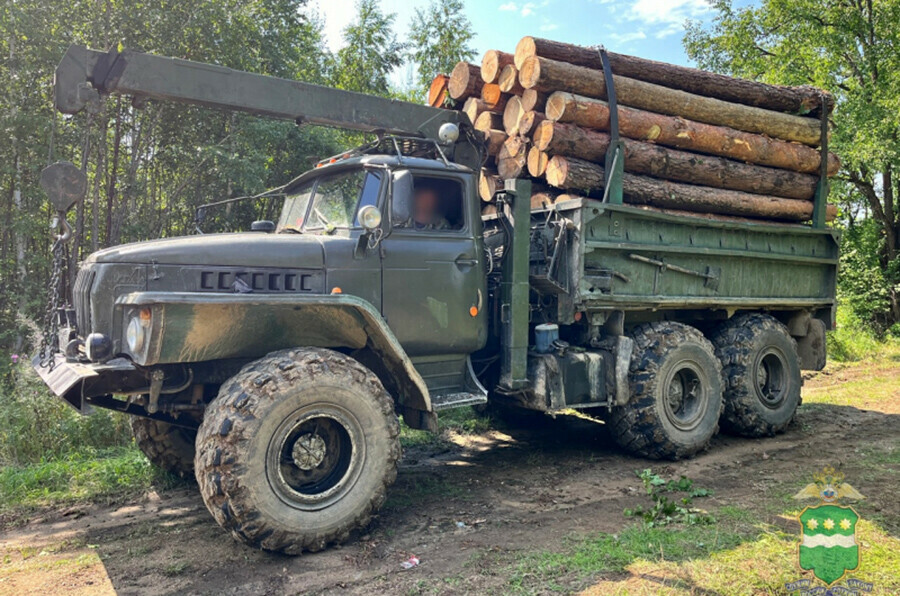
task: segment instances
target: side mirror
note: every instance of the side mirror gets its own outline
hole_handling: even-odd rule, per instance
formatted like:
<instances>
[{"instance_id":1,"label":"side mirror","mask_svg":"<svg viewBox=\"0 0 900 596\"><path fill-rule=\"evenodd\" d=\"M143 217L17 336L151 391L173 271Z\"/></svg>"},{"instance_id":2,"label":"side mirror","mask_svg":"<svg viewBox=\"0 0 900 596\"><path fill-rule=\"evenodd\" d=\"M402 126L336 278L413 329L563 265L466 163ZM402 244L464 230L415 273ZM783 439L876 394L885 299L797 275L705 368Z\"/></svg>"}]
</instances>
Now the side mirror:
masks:
<instances>
[{"instance_id":1,"label":"side mirror","mask_svg":"<svg viewBox=\"0 0 900 596\"><path fill-rule=\"evenodd\" d=\"M391 221L392 225L401 225L406 223L411 217L414 190L413 177L411 172L407 170L394 171L392 182L391 213Z\"/></svg>"},{"instance_id":2,"label":"side mirror","mask_svg":"<svg viewBox=\"0 0 900 596\"><path fill-rule=\"evenodd\" d=\"M382 219L381 213L379 209L373 205L366 205L360 209L357 215L357 219L360 224L366 231L371 233L381 225Z\"/></svg>"},{"instance_id":3,"label":"side mirror","mask_svg":"<svg viewBox=\"0 0 900 596\"><path fill-rule=\"evenodd\" d=\"M71 162L57 162L41 170L40 185L47 194L51 203L57 212L66 213L78 202L84 200L87 190L87 180L85 174Z\"/></svg>"}]
</instances>

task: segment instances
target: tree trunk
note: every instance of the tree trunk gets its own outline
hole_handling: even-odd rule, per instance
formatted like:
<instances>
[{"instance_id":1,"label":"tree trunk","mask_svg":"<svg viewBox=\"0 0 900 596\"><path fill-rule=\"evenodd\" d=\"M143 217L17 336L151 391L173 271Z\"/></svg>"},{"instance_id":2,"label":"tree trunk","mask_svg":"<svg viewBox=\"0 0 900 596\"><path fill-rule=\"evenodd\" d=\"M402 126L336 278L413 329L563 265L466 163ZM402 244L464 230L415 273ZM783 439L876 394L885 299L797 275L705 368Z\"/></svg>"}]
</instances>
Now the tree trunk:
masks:
<instances>
[{"instance_id":1,"label":"tree trunk","mask_svg":"<svg viewBox=\"0 0 900 596\"><path fill-rule=\"evenodd\" d=\"M537 178L544 175L550 158L549 154L540 150L536 146L532 146L527 153L526 163L528 173L533 177Z\"/></svg>"},{"instance_id":2,"label":"tree trunk","mask_svg":"<svg viewBox=\"0 0 900 596\"><path fill-rule=\"evenodd\" d=\"M474 123L474 129L484 132L494 129L501 129L503 126L502 115L498 113L489 111L482 111L477 117Z\"/></svg>"},{"instance_id":3,"label":"tree trunk","mask_svg":"<svg viewBox=\"0 0 900 596\"><path fill-rule=\"evenodd\" d=\"M511 179L518 178L523 170L526 163L526 152L521 152L517 155L511 155L504 144L497 157L497 169L498 173L502 179Z\"/></svg>"},{"instance_id":4,"label":"tree trunk","mask_svg":"<svg viewBox=\"0 0 900 596\"><path fill-rule=\"evenodd\" d=\"M511 135L518 134L520 120L524 112L522 109L522 102L520 96L512 96L507 102L503 112L503 127L506 132Z\"/></svg>"},{"instance_id":5,"label":"tree trunk","mask_svg":"<svg viewBox=\"0 0 900 596\"><path fill-rule=\"evenodd\" d=\"M618 110L620 135L633 139L651 141L662 145L725 157L773 167L814 174L819 172L820 152L800 144L781 141L720 126L714 126L680 118L619 106ZM579 96L565 92L552 93L547 101L546 115L549 120L573 123L583 127L609 131L610 117L608 104L603 101ZM835 175L841 164L836 155L828 153L828 175Z\"/></svg>"},{"instance_id":6,"label":"tree trunk","mask_svg":"<svg viewBox=\"0 0 900 596\"><path fill-rule=\"evenodd\" d=\"M484 55L481 64L481 77L484 83L496 83L501 72L504 67L513 63L514 57L512 54L496 50L488 50Z\"/></svg>"},{"instance_id":7,"label":"tree trunk","mask_svg":"<svg viewBox=\"0 0 900 596\"><path fill-rule=\"evenodd\" d=\"M621 76L614 76L617 97L620 104L715 125L720 125L818 147L821 134L820 122L815 119L785 114L697 95ZM562 62L532 56L526 59L520 70L520 81L524 87L546 92L563 90L594 98L607 99L607 93L604 75L599 71Z\"/></svg>"},{"instance_id":8,"label":"tree trunk","mask_svg":"<svg viewBox=\"0 0 900 596\"><path fill-rule=\"evenodd\" d=\"M518 80L518 71L514 65L509 64L504 67L499 76L497 82L502 92L516 95L520 95L524 92L524 88L520 84Z\"/></svg>"},{"instance_id":9,"label":"tree trunk","mask_svg":"<svg viewBox=\"0 0 900 596\"><path fill-rule=\"evenodd\" d=\"M540 92L534 89L525 89L521 95L521 103L523 111L544 111L547 99L550 96L546 93Z\"/></svg>"},{"instance_id":10,"label":"tree trunk","mask_svg":"<svg viewBox=\"0 0 900 596\"><path fill-rule=\"evenodd\" d=\"M478 66L465 62L458 62L451 73L448 85L448 93L452 99L464 99L471 96L476 96L480 93L484 83L480 75L480 70Z\"/></svg>"},{"instance_id":11,"label":"tree trunk","mask_svg":"<svg viewBox=\"0 0 900 596\"><path fill-rule=\"evenodd\" d=\"M834 98L830 93L810 86L790 86L775 85L728 76L693 68L674 65L612 52L607 52L611 69L616 74L696 94L744 104L773 111L800 114L819 114L824 97L827 113L831 112L834 106ZM595 69L603 70L599 53L596 49L531 37L524 37L517 44L514 63L520 69L525 60L533 55Z\"/></svg>"},{"instance_id":12,"label":"tree trunk","mask_svg":"<svg viewBox=\"0 0 900 596\"><path fill-rule=\"evenodd\" d=\"M481 99L489 110L502 113L510 96L501 92L498 84L484 84L481 90Z\"/></svg>"},{"instance_id":13,"label":"tree trunk","mask_svg":"<svg viewBox=\"0 0 900 596\"><path fill-rule=\"evenodd\" d=\"M524 113L519 121L518 134L525 136L531 133L545 120L545 116L543 113L532 110Z\"/></svg>"},{"instance_id":14,"label":"tree trunk","mask_svg":"<svg viewBox=\"0 0 900 596\"><path fill-rule=\"evenodd\" d=\"M781 198L672 182L624 173L623 186L626 202L652 205L658 207L700 212L799 222L807 221L812 217L813 203L808 201ZM546 179L552 186L578 191L596 197L602 197L605 173L602 167L587 161L555 155L547 166ZM831 221L836 214L835 206L829 205L827 216Z\"/></svg>"},{"instance_id":15,"label":"tree trunk","mask_svg":"<svg viewBox=\"0 0 900 596\"><path fill-rule=\"evenodd\" d=\"M625 151L624 168L628 172L699 185L795 199L811 200L814 196L818 181L817 177L806 174L754 165L718 157L713 157L667 148L659 145L624 139ZM609 135L558 122L545 121L538 128L533 137L535 148L557 155L571 156L596 162L604 162L610 141Z\"/></svg>"},{"instance_id":16,"label":"tree trunk","mask_svg":"<svg viewBox=\"0 0 900 596\"><path fill-rule=\"evenodd\" d=\"M439 74L434 77L429 87L428 94L428 105L434 107L443 107L447 101L448 95L449 76L444 74Z\"/></svg>"}]
</instances>

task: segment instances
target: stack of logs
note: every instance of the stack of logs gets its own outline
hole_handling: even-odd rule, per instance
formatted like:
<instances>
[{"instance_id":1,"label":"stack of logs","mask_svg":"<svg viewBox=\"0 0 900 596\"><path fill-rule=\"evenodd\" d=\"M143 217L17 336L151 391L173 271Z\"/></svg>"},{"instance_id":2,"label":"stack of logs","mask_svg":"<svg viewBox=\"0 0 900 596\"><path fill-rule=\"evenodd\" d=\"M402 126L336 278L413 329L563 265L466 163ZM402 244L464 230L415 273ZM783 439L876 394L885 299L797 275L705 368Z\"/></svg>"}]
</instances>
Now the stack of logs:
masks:
<instances>
[{"instance_id":1,"label":"stack of logs","mask_svg":"<svg viewBox=\"0 0 900 596\"><path fill-rule=\"evenodd\" d=\"M776 86L609 52L608 57L618 104L618 127L624 150L623 194L625 202L668 211L786 222L809 221L821 170L821 120L833 110L833 96L815 88ZM449 76L439 74L428 91L431 105L451 105L464 111L485 140L489 159L481 174L479 189L487 212L492 212L491 200L504 179L528 176L535 180L534 209L576 196L603 197L605 178L604 165L610 144L610 108L601 58L598 50L527 36L518 43L514 54L490 49L479 66L460 61ZM840 165L836 155L828 154L827 175L833 176ZM830 206L826 218L833 219L835 212Z\"/></svg>"}]
</instances>

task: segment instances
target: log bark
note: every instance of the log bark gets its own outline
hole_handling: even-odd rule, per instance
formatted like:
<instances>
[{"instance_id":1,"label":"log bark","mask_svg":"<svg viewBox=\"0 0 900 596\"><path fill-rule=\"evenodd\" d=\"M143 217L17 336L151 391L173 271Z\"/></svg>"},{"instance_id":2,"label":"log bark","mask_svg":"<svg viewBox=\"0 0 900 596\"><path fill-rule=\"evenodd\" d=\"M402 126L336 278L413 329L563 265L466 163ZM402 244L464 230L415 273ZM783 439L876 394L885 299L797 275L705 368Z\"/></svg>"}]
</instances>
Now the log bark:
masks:
<instances>
[{"instance_id":1,"label":"log bark","mask_svg":"<svg viewBox=\"0 0 900 596\"><path fill-rule=\"evenodd\" d=\"M483 132L489 131L493 129L501 129L503 125L502 119L502 115L495 112L487 111L482 111L476 118L474 124L474 128Z\"/></svg>"},{"instance_id":2,"label":"log bark","mask_svg":"<svg viewBox=\"0 0 900 596\"><path fill-rule=\"evenodd\" d=\"M540 92L533 89L525 89L521 95L521 106L524 111L544 111L547 99L549 95L546 93Z\"/></svg>"},{"instance_id":3,"label":"log bark","mask_svg":"<svg viewBox=\"0 0 900 596\"><path fill-rule=\"evenodd\" d=\"M679 183L630 174L623 174L623 189L626 202L688 211L797 222L807 221L812 217L813 203L809 201L781 198ZM588 161L555 155L547 166L546 179L552 186L581 192L594 197L602 196L605 170L600 166ZM836 209L830 204L827 215L830 221L836 214Z\"/></svg>"},{"instance_id":4,"label":"log bark","mask_svg":"<svg viewBox=\"0 0 900 596\"><path fill-rule=\"evenodd\" d=\"M818 146L821 134L820 122L815 119L786 114L697 95L625 77L613 75L619 104L715 125L719 125L813 146ZM607 99L607 91L603 72L562 62L532 56L526 59L520 71L520 81L525 88L534 88L539 91L550 92L561 89L589 97Z\"/></svg>"},{"instance_id":5,"label":"log bark","mask_svg":"<svg viewBox=\"0 0 900 596\"><path fill-rule=\"evenodd\" d=\"M428 105L435 107L444 107L449 98L448 91L448 86L450 77L447 75L439 74L435 76L430 85L428 93Z\"/></svg>"},{"instance_id":6,"label":"log bark","mask_svg":"<svg viewBox=\"0 0 900 596\"><path fill-rule=\"evenodd\" d=\"M507 102L503 112L503 128L509 135L518 134L520 120L523 114L521 98L518 96L512 96Z\"/></svg>"},{"instance_id":7,"label":"log bark","mask_svg":"<svg viewBox=\"0 0 900 596\"><path fill-rule=\"evenodd\" d=\"M463 99L473 96L478 96L484 83L480 75L480 67L466 62L458 62L451 73L448 85L448 93L452 99Z\"/></svg>"},{"instance_id":8,"label":"log bark","mask_svg":"<svg viewBox=\"0 0 900 596\"><path fill-rule=\"evenodd\" d=\"M628 172L692 184L795 199L810 200L814 197L818 181L816 176L750 164L718 157L706 156L624 138L625 151L624 168ZM535 149L557 155L570 156L597 162L604 162L611 138L608 134L581 128L575 125L546 121L538 127L533 137Z\"/></svg>"},{"instance_id":9,"label":"log bark","mask_svg":"<svg viewBox=\"0 0 900 596\"><path fill-rule=\"evenodd\" d=\"M509 179L518 178L524 169L526 162L526 152L522 152L517 155L511 155L504 144L501 148L497 156L497 169L498 173L502 179Z\"/></svg>"},{"instance_id":10,"label":"log bark","mask_svg":"<svg viewBox=\"0 0 900 596\"><path fill-rule=\"evenodd\" d=\"M513 64L514 58L513 54L508 53L497 50L487 50L484 55L481 64L481 78L486 83L496 83L499 76L502 70L505 66Z\"/></svg>"},{"instance_id":11,"label":"log bark","mask_svg":"<svg viewBox=\"0 0 900 596\"><path fill-rule=\"evenodd\" d=\"M532 110L524 113L519 121L518 134L525 136L531 134L546 118L543 113Z\"/></svg>"},{"instance_id":12,"label":"log bark","mask_svg":"<svg viewBox=\"0 0 900 596\"><path fill-rule=\"evenodd\" d=\"M487 147L487 154L490 156L498 156L508 136L506 133L500 130L491 130L489 131L483 132Z\"/></svg>"},{"instance_id":13,"label":"log bark","mask_svg":"<svg viewBox=\"0 0 900 596\"><path fill-rule=\"evenodd\" d=\"M501 113L503 112L510 95L504 94L500 91L499 85L495 84L484 84L481 90L481 99L489 110Z\"/></svg>"},{"instance_id":14,"label":"log bark","mask_svg":"<svg viewBox=\"0 0 900 596\"><path fill-rule=\"evenodd\" d=\"M479 98L473 97L469 97L464 104L462 110L468 117L473 126L478 116L482 112L487 111L487 108L483 101Z\"/></svg>"},{"instance_id":15,"label":"log bark","mask_svg":"<svg viewBox=\"0 0 900 596\"><path fill-rule=\"evenodd\" d=\"M550 155L534 146L533 146L528 150L526 162L527 170L530 176L537 178L544 176L548 164L550 159Z\"/></svg>"},{"instance_id":16,"label":"log bark","mask_svg":"<svg viewBox=\"0 0 900 596\"><path fill-rule=\"evenodd\" d=\"M820 115L823 98L827 114L834 108L834 98L830 93L810 86L788 86L774 85L720 74L693 68L674 65L612 52L607 52L611 69L616 74L696 94L780 112ZM596 49L531 37L523 37L516 46L514 64L519 69L528 57L538 56L594 69L602 70L602 62Z\"/></svg>"},{"instance_id":17,"label":"log bark","mask_svg":"<svg viewBox=\"0 0 900 596\"><path fill-rule=\"evenodd\" d=\"M478 186L480 199L485 202L491 202L497 191L503 188L503 181L494 169L482 168L480 173Z\"/></svg>"},{"instance_id":18,"label":"log bark","mask_svg":"<svg viewBox=\"0 0 900 596\"><path fill-rule=\"evenodd\" d=\"M499 76L497 82L502 92L520 96L524 91L524 89L518 81L518 71L514 65L509 64L504 67Z\"/></svg>"},{"instance_id":19,"label":"log bark","mask_svg":"<svg viewBox=\"0 0 900 596\"><path fill-rule=\"evenodd\" d=\"M620 105L618 110L620 135L633 139L651 141L662 145L725 157L767 166L807 173L819 174L820 152L804 145L782 141L725 127L711 125L626 107ZM583 97L564 92L552 93L547 101L546 115L549 120L572 123L583 127L609 131L610 121L608 104L601 100ZM834 175L841 165L836 155L828 153L828 175Z\"/></svg>"},{"instance_id":20,"label":"log bark","mask_svg":"<svg viewBox=\"0 0 900 596\"><path fill-rule=\"evenodd\" d=\"M514 135L508 137L504 144L510 156L518 156L522 153L527 153L529 138L519 135Z\"/></svg>"}]
</instances>

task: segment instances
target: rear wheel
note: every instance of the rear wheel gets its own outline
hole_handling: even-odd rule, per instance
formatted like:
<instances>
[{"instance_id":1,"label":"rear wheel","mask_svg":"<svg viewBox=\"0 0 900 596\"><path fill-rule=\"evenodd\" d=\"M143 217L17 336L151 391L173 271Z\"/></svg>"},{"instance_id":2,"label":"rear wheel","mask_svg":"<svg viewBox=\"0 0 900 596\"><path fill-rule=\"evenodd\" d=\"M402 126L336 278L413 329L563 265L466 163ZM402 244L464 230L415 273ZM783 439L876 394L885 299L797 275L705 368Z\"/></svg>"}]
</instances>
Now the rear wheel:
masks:
<instances>
[{"instance_id":1,"label":"rear wheel","mask_svg":"<svg viewBox=\"0 0 900 596\"><path fill-rule=\"evenodd\" d=\"M352 358L331 350L306 348L275 352L248 365L221 387L219 395L208 407L198 435L196 461L197 478L205 504L221 526L245 543L268 550L295 554L305 550L320 550L329 544L345 540L351 531L366 525L385 500L387 487L395 480L400 453L399 424L391 399L376 376Z\"/></svg>"},{"instance_id":2,"label":"rear wheel","mask_svg":"<svg viewBox=\"0 0 900 596\"><path fill-rule=\"evenodd\" d=\"M671 322L656 322L638 326L631 333L634 345L629 374L631 396L627 405L614 407L610 414L613 433L620 446L634 453L652 458L676 459L692 455L705 448L718 429L718 421L722 407L722 384L721 367L712 346L699 330L683 324Z\"/></svg>"},{"instance_id":3,"label":"rear wheel","mask_svg":"<svg viewBox=\"0 0 900 596\"><path fill-rule=\"evenodd\" d=\"M742 435L754 437L772 435L785 429L790 423L801 401L802 377L796 343L784 325L771 316L757 313L739 315L726 322L717 329L712 338L717 356L721 360L726 381L725 406L722 418L722 429Z\"/></svg>"},{"instance_id":4,"label":"rear wheel","mask_svg":"<svg viewBox=\"0 0 900 596\"><path fill-rule=\"evenodd\" d=\"M131 418L131 425L136 444L153 465L183 478L194 478L194 468L195 442L197 434L196 430L191 429L148 418L135 416Z\"/></svg>"}]
</instances>

